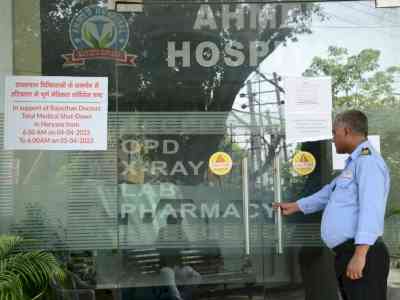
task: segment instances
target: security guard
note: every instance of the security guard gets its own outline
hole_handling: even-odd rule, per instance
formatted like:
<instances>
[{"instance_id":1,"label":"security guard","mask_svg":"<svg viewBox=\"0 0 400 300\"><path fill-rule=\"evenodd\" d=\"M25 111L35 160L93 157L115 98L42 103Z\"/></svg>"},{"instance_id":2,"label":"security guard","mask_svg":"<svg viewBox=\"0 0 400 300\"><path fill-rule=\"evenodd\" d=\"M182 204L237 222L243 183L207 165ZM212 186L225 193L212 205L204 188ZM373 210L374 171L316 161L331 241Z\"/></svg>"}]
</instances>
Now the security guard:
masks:
<instances>
[{"instance_id":1,"label":"security guard","mask_svg":"<svg viewBox=\"0 0 400 300\"><path fill-rule=\"evenodd\" d=\"M337 152L341 154L346 153L350 155L341 174L315 194L301 199L296 202L274 204L275 209L280 207L284 216L300 211L307 215L324 209L321 226L321 233L323 241L335 253L335 268L339 287L343 300L385 300L387 291L387 279L389 271L389 256L387 248L381 238L384 227L384 217L390 182L388 169L384 161L367 139L368 129L368 120L364 113L356 110L350 110L337 115L334 123L333 138Z\"/></svg>"}]
</instances>

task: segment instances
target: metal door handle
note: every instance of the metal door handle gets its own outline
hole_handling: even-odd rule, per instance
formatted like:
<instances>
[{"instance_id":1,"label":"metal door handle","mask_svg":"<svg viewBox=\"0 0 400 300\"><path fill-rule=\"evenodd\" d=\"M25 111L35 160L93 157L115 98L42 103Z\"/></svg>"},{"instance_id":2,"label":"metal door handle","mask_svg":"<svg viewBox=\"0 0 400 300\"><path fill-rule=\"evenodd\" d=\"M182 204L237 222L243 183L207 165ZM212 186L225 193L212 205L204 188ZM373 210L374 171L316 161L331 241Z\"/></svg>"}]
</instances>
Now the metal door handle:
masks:
<instances>
[{"instance_id":1,"label":"metal door handle","mask_svg":"<svg viewBox=\"0 0 400 300\"><path fill-rule=\"evenodd\" d=\"M245 247L245 255L249 255L250 253L250 243L249 212L249 192L248 171L248 160L246 156L242 161L242 182L243 204L243 211L244 225Z\"/></svg>"},{"instance_id":2,"label":"metal door handle","mask_svg":"<svg viewBox=\"0 0 400 300\"><path fill-rule=\"evenodd\" d=\"M282 202L282 197L280 177L281 177L280 170L280 147L279 147L275 154L274 161L274 166L273 170L274 174L274 200L277 204ZM277 242L277 246L276 248L277 254L283 254L283 232L282 217L282 213L281 208L278 208L275 214L275 222Z\"/></svg>"}]
</instances>

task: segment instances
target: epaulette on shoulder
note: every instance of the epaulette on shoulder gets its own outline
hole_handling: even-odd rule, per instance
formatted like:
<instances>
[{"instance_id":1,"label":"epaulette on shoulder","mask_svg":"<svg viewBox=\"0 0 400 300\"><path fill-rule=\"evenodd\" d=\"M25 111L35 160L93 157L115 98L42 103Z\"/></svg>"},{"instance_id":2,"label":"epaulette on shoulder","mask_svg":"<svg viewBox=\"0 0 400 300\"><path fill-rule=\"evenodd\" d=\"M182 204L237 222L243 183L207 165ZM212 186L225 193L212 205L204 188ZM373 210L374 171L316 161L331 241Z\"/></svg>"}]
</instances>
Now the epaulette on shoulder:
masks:
<instances>
[{"instance_id":1,"label":"epaulette on shoulder","mask_svg":"<svg viewBox=\"0 0 400 300\"><path fill-rule=\"evenodd\" d=\"M371 155L371 152L369 148L366 147L362 149L361 154L362 155L364 156Z\"/></svg>"}]
</instances>

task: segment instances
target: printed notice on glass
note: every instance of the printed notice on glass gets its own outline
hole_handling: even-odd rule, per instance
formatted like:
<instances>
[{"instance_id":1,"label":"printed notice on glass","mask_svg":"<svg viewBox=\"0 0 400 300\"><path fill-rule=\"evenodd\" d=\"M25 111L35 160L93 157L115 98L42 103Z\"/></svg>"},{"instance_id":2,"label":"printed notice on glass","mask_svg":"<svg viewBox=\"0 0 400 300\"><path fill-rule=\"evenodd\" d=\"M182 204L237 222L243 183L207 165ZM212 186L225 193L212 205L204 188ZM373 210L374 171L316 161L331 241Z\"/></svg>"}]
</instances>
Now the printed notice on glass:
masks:
<instances>
[{"instance_id":1,"label":"printed notice on glass","mask_svg":"<svg viewBox=\"0 0 400 300\"><path fill-rule=\"evenodd\" d=\"M375 0L375 4L377 8L389 8L400 7L400 0Z\"/></svg>"},{"instance_id":2,"label":"printed notice on glass","mask_svg":"<svg viewBox=\"0 0 400 300\"><path fill-rule=\"evenodd\" d=\"M8 76L5 82L5 123L4 146L6 150L107 150L107 121L108 99L108 79L104 77L51 77L29 76Z\"/></svg>"},{"instance_id":3,"label":"printed notice on glass","mask_svg":"<svg viewBox=\"0 0 400 300\"><path fill-rule=\"evenodd\" d=\"M287 143L303 142L324 140L332 138L332 104L331 81L331 77L289 77L284 79L285 99L285 119L286 139Z\"/></svg>"}]
</instances>

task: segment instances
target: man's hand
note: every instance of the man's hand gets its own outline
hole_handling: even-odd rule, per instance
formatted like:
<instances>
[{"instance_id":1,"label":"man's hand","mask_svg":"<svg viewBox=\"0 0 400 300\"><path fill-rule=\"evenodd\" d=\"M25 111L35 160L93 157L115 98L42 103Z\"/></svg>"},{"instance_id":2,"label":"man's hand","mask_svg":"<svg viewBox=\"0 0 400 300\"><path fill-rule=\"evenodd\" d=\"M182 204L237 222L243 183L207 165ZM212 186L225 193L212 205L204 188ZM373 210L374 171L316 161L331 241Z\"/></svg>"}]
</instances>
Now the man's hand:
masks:
<instances>
[{"instance_id":1,"label":"man's hand","mask_svg":"<svg viewBox=\"0 0 400 300\"><path fill-rule=\"evenodd\" d=\"M284 215L291 215L301 210L296 202L292 202L290 203L273 203L272 207L276 209L281 208L283 216Z\"/></svg>"},{"instance_id":2,"label":"man's hand","mask_svg":"<svg viewBox=\"0 0 400 300\"><path fill-rule=\"evenodd\" d=\"M353 280L355 280L359 279L363 277L363 271L365 267L366 261L366 257L369 249L369 245L357 245L356 248L355 252L347 267L347 269L346 273L347 277Z\"/></svg>"},{"instance_id":3,"label":"man's hand","mask_svg":"<svg viewBox=\"0 0 400 300\"><path fill-rule=\"evenodd\" d=\"M350 261L347 267L346 276L354 281L363 277L363 272L366 262L366 257L364 256L354 255Z\"/></svg>"}]
</instances>

